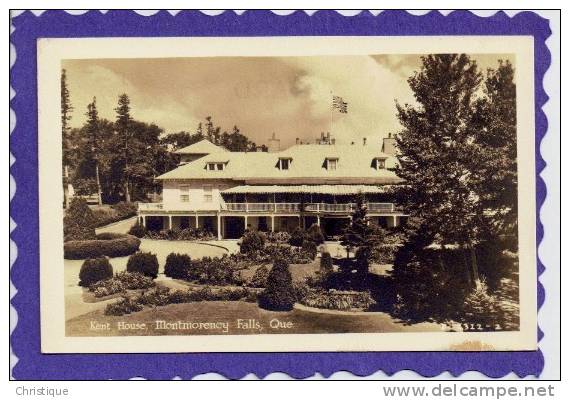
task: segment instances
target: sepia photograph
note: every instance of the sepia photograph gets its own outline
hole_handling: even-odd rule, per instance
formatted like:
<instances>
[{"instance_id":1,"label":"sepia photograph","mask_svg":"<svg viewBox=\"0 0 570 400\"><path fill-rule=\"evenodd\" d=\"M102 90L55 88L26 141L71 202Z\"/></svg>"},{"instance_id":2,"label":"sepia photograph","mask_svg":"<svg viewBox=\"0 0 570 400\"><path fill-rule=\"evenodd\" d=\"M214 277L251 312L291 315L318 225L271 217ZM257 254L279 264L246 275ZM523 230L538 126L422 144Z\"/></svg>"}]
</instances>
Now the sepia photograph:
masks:
<instances>
[{"instance_id":1,"label":"sepia photograph","mask_svg":"<svg viewBox=\"0 0 570 400\"><path fill-rule=\"evenodd\" d=\"M521 333L521 296L535 300L537 286L521 291L520 188L518 58L515 52L435 52L308 55L137 57L62 57L58 70L61 184L51 188L62 212L49 216L60 230L60 270L65 338L80 338L82 343L98 343L98 338L179 336L264 338L268 344L276 334L291 342L326 341L333 336L335 348L360 349L392 349L390 343L407 343L403 348L467 351L534 349L537 340L510 341L504 333ZM359 344L349 334L376 334ZM531 280L537 265L526 265ZM382 335L398 333L386 342Z\"/></svg>"}]
</instances>

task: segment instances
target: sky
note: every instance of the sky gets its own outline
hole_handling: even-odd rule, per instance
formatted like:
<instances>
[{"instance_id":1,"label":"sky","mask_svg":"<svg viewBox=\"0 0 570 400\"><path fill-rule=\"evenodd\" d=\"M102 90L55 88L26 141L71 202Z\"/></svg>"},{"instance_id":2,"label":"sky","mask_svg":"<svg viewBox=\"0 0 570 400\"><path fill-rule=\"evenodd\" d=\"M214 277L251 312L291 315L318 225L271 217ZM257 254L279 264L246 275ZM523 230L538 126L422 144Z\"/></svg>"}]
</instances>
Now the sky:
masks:
<instances>
[{"instance_id":1,"label":"sky","mask_svg":"<svg viewBox=\"0 0 570 400\"><path fill-rule=\"evenodd\" d=\"M158 125L167 133L183 131L194 133L199 122L211 115L215 124L230 132L235 124L242 132L259 145L266 144L273 133L281 140L281 147L285 148L296 142L296 138L312 142L323 132L330 131L340 145L367 138L367 143L381 143L381 139L399 130L395 104L413 103L414 98L406 80L420 67L420 55L365 55L359 56L269 57L208 57L180 58L64 60L61 67L66 69L71 102L74 108L70 125L78 128L84 123L87 104L96 96L100 118L114 120L118 95L126 92L130 98L133 118ZM510 59L514 66L514 59L504 54L472 55L483 72L490 67L496 67L498 59ZM348 104L348 114L331 113L332 94L342 97Z\"/></svg>"}]
</instances>

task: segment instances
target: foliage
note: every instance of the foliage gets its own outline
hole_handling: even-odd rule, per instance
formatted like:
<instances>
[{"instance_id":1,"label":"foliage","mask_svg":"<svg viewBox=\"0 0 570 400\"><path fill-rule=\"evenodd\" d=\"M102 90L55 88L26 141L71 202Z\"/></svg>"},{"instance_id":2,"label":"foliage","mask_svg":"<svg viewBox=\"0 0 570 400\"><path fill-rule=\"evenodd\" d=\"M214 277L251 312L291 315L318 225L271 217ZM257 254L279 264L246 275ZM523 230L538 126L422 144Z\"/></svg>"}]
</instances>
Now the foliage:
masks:
<instances>
[{"instance_id":1,"label":"foliage","mask_svg":"<svg viewBox=\"0 0 570 400\"><path fill-rule=\"evenodd\" d=\"M396 245L381 244L376 246L372 248L370 256L370 262L378 264L392 264L394 261L395 255L399 247Z\"/></svg>"},{"instance_id":2,"label":"foliage","mask_svg":"<svg viewBox=\"0 0 570 400\"><path fill-rule=\"evenodd\" d=\"M130 256L127 262L127 266L126 270L129 272L137 272L145 275L154 279L158 276L159 265L158 260L156 255L149 252L138 252Z\"/></svg>"},{"instance_id":3,"label":"foliage","mask_svg":"<svg viewBox=\"0 0 570 400\"><path fill-rule=\"evenodd\" d=\"M259 306L267 310L280 311L288 311L292 310L295 300L295 293L292 283L292 279L288 264L283 259L277 259L274 263L267 280L267 286L263 292L258 297L258 302Z\"/></svg>"},{"instance_id":4,"label":"foliage","mask_svg":"<svg viewBox=\"0 0 570 400\"><path fill-rule=\"evenodd\" d=\"M284 231L276 232L271 231L267 233L266 232L267 241L268 243L279 244L284 244L289 242L291 236L288 232Z\"/></svg>"},{"instance_id":5,"label":"foliage","mask_svg":"<svg viewBox=\"0 0 570 400\"><path fill-rule=\"evenodd\" d=\"M252 277L248 283L248 286L259 288L265 288L267 285L267 281L269 274L269 269L264 265L263 265L258 268L257 268Z\"/></svg>"},{"instance_id":6,"label":"foliage","mask_svg":"<svg viewBox=\"0 0 570 400\"><path fill-rule=\"evenodd\" d=\"M328 252L323 252L321 256L320 263L320 273L323 274L328 274L332 272L333 270L333 266L331 254Z\"/></svg>"},{"instance_id":7,"label":"foliage","mask_svg":"<svg viewBox=\"0 0 570 400\"><path fill-rule=\"evenodd\" d=\"M245 254L249 254L257 251L261 251L265 245L266 237L263 232L255 231L246 231L241 239L240 248L240 252Z\"/></svg>"},{"instance_id":8,"label":"foliage","mask_svg":"<svg viewBox=\"0 0 570 400\"><path fill-rule=\"evenodd\" d=\"M488 288L483 280L480 286L472 290L465 299L463 308L463 312L460 319L463 324L464 330L475 330L492 331L504 326L503 317L503 311L499 299L490 293Z\"/></svg>"},{"instance_id":9,"label":"foliage","mask_svg":"<svg viewBox=\"0 0 570 400\"><path fill-rule=\"evenodd\" d=\"M289 245L298 247L302 246L303 242L308 239L308 237L306 231L299 227L294 230L289 239Z\"/></svg>"},{"instance_id":10,"label":"foliage","mask_svg":"<svg viewBox=\"0 0 570 400\"><path fill-rule=\"evenodd\" d=\"M102 280L108 279L113 276L113 271L112 267L107 258L103 257L99 257L101 258L88 259L84 261L81 267L79 275L79 285L84 287L88 287L93 284Z\"/></svg>"},{"instance_id":11,"label":"foliage","mask_svg":"<svg viewBox=\"0 0 570 400\"><path fill-rule=\"evenodd\" d=\"M71 163L71 147L69 135L69 122L71 119L71 112L73 111L73 107L70 101L70 94L67 83L67 74L65 69L62 69L61 74L61 113L62 138L63 152L63 165L68 167Z\"/></svg>"},{"instance_id":12,"label":"foliage","mask_svg":"<svg viewBox=\"0 0 570 400\"><path fill-rule=\"evenodd\" d=\"M154 286L155 284L152 279L139 273L134 273L125 271L121 271L111 278L97 282L89 286L89 290L93 292L96 298L103 297L118 293L121 293L127 290L146 289Z\"/></svg>"},{"instance_id":13,"label":"foliage","mask_svg":"<svg viewBox=\"0 0 570 400\"><path fill-rule=\"evenodd\" d=\"M156 240L180 240L199 241L203 241L214 240L215 238L213 234L207 230L203 228L185 228L183 229L170 229L158 231L158 232L147 229L145 237Z\"/></svg>"},{"instance_id":14,"label":"foliage","mask_svg":"<svg viewBox=\"0 0 570 400\"><path fill-rule=\"evenodd\" d=\"M111 237L106 234L98 234L94 240L69 241L64 243L64 259L80 259L95 258L103 256L112 257L121 257L130 255L138 251L140 244L140 240L134 236L122 234L115 234Z\"/></svg>"},{"instance_id":15,"label":"foliage","mask_svg":"<svg viewBox=\"0 0 570 400\"><path fill-rule=\"evenodd\" d=\"M311 258L311 255L306 252L301 248L288 246L286 245L271 244L264 247L262 250L244 255L246 254L240 254L246 262L251 265L257 265L269 263L273 263L278 258L284 259L289 264L306 264L312 262L314 258Z\"/></svg>"},{"instance_id":16,"label":"foliage","mask_svg":"<svg viewBox=\"0 0 570 400\"><path fill-rule=\"evenodd\" d=\"M368 310L375 302L371 297L370 292L350 291L337 291L332 289L327 291L317 290L310 290L308 294L301 299L300 302L305 305L311 307L335 310L349 311L350 310Z\"/></svg>"},{"instance_id":17,"label":"foliage","mask_svg":"<svg viewBox=\"0 0 570 400\"><path fill-rule=\"evenodd\" d=\"M116 316L121 316L127 314L131 314L131 313L140 311L144 308L142 305L134 300L130 297L125 296L120 300L116 302L108 304L107 305L104 312L105 315Z\"/></svg>"},{"instance_id":18,"label":"foliage","mask_svg":"<svg viewBox=\"0 0 570 400\"><path fill-rule=\"evenodd\" d=\"M64 227L64 240L65 242L73 240L84 240L95 239L95 230L96 220L91 210L84 199L76 197L72 199L72 200L65 214L63 223Z\"/></svg>"},{"instance_id":19,"label":"foliage","mask_svg":"<svg viewBox=\"0 0 570 400\"><path fill-rule=\"evenodd\" d=\"M186 280L193 281L203 284L220 285L242 285L244 281L239 272L238 266L233 258L224 254L222 257L205 257L201 259L191 261L191 267L187 269L184 279Z\"/></svg>"},{"instance_id":20,"label":"foliage","mask_svg":"<svg viewBox=\"0 0 570 400\"><path fill-rule=\"evenodd\" d=\"M341 243L347 250L347 257L351 249L357 249L357 270L360 276L364 279L368 272L369 262L372 250L376 245L382 241L384 237L384 233L382 229L376 225L371 223L367 215L367 208L362 193L359 193L356 198L355 207L351 215L351 221L344 233Z\"/></svg>"},{"instance_id":21,"label":"foliage","mask_svg":"<svg viewBox=\"0 0 570 400\"><path fill-rule=\"evenodd\" d=\"M315 224L312 224L307 231L308 238L312 241L317 245L323 244L325 240L324 236L319 225Z\"/></svg>"},{"instance_id":22,"label":"foliage","mask_svg":"<svg viewBox=\"0 0 570 400\"><path fill-rule=\"evenodd\" d=\"M142 238L143 237L147 234L147 230L145 226L137 222L129 229L128 234L132 235L138 238Z\"/></svg>"},{"instance_id":23,"label":"foliage","mask_svg":"<svg viewBox=\"0 0 570 400\"><path fill-rule=\"evenodd\" d=\"M176 279L186 279L188 269L191 268L191 258L186 254L171 253L167 256L164 270L164 274L168 277Z\"/></svg>"},{"instance_id":24,"label":"foliage","mask_svg":"<svg viewBox=\"0 0 570 400\"><path fill-rule=\"evenodd\" d=\"M309 240L305 240L302 244L301 249L302 252L307 255L307 257L313 260L316 258L317 254L317 246L314 241Z\"/></svg>"}]
</instances>

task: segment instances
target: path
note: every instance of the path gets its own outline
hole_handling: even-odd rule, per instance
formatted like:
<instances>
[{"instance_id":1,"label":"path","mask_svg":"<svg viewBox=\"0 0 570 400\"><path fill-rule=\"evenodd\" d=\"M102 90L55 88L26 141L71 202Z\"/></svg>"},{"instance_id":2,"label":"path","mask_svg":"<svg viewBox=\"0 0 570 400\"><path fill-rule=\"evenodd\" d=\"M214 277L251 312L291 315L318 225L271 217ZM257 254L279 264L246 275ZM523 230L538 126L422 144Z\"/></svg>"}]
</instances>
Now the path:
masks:
<instances>
[{"instance_id":1,"label":"path","mask_svg":"<svg viewBox=\"0 0 570 400\"><path fill-rule=\"evenodd\" d=\"M127 233L131 226L135 224L136 220L136 216L130 218L113 223L96 229L97 234L106 232L117 233Z\"/></svg>"}]
</instances>

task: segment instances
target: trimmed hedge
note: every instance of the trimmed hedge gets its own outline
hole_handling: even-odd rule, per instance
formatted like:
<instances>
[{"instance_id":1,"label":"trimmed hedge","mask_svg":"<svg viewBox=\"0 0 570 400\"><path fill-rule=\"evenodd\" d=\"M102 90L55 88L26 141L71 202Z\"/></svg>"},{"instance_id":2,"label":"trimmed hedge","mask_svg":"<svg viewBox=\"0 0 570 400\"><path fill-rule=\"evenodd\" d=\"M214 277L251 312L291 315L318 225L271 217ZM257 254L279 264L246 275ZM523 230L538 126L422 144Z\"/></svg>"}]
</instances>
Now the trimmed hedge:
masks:
<instances>
[{"instance_id":1,"label":"trimmed hedge","mask_svg":"<svg viewBox=\"0 0 570 400\"><path fill-rule=\"evenodd\" d=\"M113 276L113 269L107 258L101 257L99 258L89 259L85 260L81 267L79 275L79 286L88 287L100 281L112 278Z\"/></svg>"},{"instance_id":2,"label":"trimmed hedge","mask_svg":"<svg viewBox=\"0 0 570 400\"><path fill-rule=\"evenodd\" d=\"M164 271L165 276L170 277L176 279L185 279L188 275L187 271L191 268L191 258L186 254L171 253L167 256Z\"/></svg>"},{"instance_id":3,"label":"trimmed hedge","mask_svg":"<svg viewBox=\"0 0 570 400\"><path fill-rule=\"evenodd\" d=\"M130 256L128 260L126 270L129 272L137 272L150 277L154 279L158 276L159 265L158 260L156 255L149 252L139 252Z\"/></svg>"},{"instance_id":4,"label":"trimmed hedge","mask_svg":"<svg viewBox=\"0 0 570 400\"><path fill-rule=\"evenodd\" d=\"M96 239L91 240L71 241L64 243L64 259L81 259L96 258L104 256L111 257L121 257L130 255L139 250L140 240L134 236L130 235L111 233L103 233L96 236Z\"/></svg>"},{"instance_id":5,"label":"trimmed hedge","mask_svg":"<svg viewBox=\"0 0 570 400\"><path fill-rule=\"evenodd\" d=\"M275 260L275 262L268 276L266 288L258 297L258 305L262 308L274 311L288 311L292 310L296 300L295 291L293 286L292 277L287 262L281 259Z\"/></svg>"}]
</instances>

